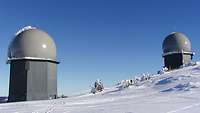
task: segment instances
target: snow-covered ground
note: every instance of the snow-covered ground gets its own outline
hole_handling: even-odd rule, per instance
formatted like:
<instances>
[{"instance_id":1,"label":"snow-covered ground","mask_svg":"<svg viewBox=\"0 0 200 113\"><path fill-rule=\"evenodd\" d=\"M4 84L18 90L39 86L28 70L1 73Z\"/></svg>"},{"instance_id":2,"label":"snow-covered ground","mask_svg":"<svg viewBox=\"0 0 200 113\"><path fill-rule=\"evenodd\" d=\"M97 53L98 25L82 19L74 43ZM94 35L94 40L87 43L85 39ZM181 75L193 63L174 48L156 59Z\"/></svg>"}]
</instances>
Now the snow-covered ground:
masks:
<instances>
[{"instance_id":1,"label":"snow-covered ground","mask_svg":"<svg viewBox=\"0 0 200 113\"><path fill-rule=\"evenodd\" d=\"M0 103L6 103L7 99L7 97L0 97Z\"/></svg>"},{"instance_id":2,"label":"snow-covered ground","mask_svg":"<svg viewBox=\"0 0 200 113\"><path fill-rule=\"evenodd\" d=\"M112 88L107 88L102 92L94 95L87 93L83 95L60 99L43 101L36 101L24 102L12 103L0 104L0 113L200 113L200 64L197 65L183 68L183 69L176 70L160 75L154 75L154 77L149 80L144 81L137 83L137 86L131 86L123 90L119 90L116 86L110 87Z\"/></svg>"}]
</instances>

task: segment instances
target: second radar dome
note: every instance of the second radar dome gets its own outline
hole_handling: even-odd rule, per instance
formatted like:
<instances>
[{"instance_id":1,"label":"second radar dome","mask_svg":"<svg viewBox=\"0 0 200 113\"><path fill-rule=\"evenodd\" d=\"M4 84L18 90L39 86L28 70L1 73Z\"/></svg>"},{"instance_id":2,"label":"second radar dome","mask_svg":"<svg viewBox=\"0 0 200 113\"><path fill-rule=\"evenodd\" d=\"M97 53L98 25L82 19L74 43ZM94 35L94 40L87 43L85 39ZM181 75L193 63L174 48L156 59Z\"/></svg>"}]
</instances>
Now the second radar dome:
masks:
<instances>
[{"instance_id":1,"label":"second radar dome","mask_svg":"<svg viewBox=\"0 0 200 113\"><path fill-rule=\"evenodd\" d=\"M181 33L175 32L172 33L166 37L164 41L163 42L162 49L163 47L163 51L164 55L165 53L174 52L189 52L193 51L191 49L191 45L190 41L187 37L187 36Z\"/></svg>"}]
</instances>

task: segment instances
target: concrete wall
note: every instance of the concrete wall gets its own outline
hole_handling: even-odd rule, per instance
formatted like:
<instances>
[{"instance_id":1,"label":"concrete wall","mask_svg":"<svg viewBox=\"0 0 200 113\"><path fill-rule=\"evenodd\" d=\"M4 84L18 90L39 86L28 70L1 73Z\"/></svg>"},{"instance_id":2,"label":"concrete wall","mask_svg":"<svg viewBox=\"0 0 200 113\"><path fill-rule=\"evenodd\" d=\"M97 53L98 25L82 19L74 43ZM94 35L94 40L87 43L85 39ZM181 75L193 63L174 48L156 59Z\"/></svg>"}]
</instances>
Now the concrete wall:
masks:
<instances>
[{"instance_id":1,"label":"concrete wall","mask_svg":"<svg viewBox=\"0 0 200 113\"><path fill-rule=\"evenodd\" d=\"M18 60L16 61L12 61L11 64L11 70L10 89L9 98L13 98L9 100L11 101L15 101L34 100L44 100L52 98L55 98L57 95L57 64L52 62L43 61L23 60ZM17 99L19 96L22 99Z\"/></svg>"},{"instance_id":2,"label":"concrete wall","mask_svg":"<svg viewBox=\"0 0 200 113\"><path fill-rule=\"evenodd\" d=\"M27 84L27 71L25 69L25 62L23 61L12 61L10 65L10 81L9 92L9 96L8 101L12 102L13 101L22 101L26 100Z\"/></svg>"},{"instance_id":3,"label":"concrete wall","mask_svg":"<svg viewBox=\"0 0 200 113\"><path fill-rule=\"evenodd\" d=\"M183 55L183 64L187 64L191 62L192 60L192 56L190 55Z\"/></svg>"},{"instance_id":4,"label":"concrete wall","mask_svg":"<svg viewBox=\"0 0 200 113\"><path fill-rule=\"evenodd\" d=\"M48 99L47 92L47 63L45 62L40 62L30 61L25 62L27 63L27 67L29 67L27 74L27 100L35 100Z\"/></svg>"},{"instance_id":5,"label":"concrete wall","mask_svg":"<svg viewBox=\"0 0 200 113\"><path fill-rule=\"evenodd\" d=\"M169 70L173 69L176 69L180 67L181 65L190 63L192 59L192 56L188 54L176 53L178 54L173 54L165 56L164 57L164 62L165 68L166 66Z\"/></svg>"},{"instance_id":6,"label":"concrete wall","mask_svg":"<svg viewBox=\"0 0 200 113\"><path fill-rule=\"evenodd\" d=\"M167 67L169 70L178 68L183 64L182 59L182 54L171 54L173 55L168 55L164 57L164 61L165 67Z\"/></svg>"},{"instance_id":7,"label":"concrete wall","mask_svg":"<svg viewBox=\"0 0 200 113\"><path fill-rule=\"evenodd\" d=\"M48 63L47 68L48 68L47 73L48 77L47 75L47 85L48 97L52 99L55 98L57 98L57 64L53 63Z\"/></svg>"}]
</instances>

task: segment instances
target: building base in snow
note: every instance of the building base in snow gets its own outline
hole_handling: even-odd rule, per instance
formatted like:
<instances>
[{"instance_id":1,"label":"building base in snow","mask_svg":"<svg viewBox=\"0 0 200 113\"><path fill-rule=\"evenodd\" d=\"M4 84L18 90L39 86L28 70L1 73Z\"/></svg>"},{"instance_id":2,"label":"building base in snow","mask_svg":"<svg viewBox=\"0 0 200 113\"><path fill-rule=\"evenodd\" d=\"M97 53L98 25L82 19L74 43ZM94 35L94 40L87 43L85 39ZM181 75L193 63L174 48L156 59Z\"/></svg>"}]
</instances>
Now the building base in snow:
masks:
<instances>
[{"instance_id":1,"label":"building base in snow","mask_svg":"<svg viewBox=\"0 0 200 113\"><path fill-rule=\"evenodd\" d=\"M23 101L36 100L40 100L53 99L57 97L57 76L56 72L57 68L57 62L50 61L32 60L23 59L21 60L12 60L10 63L10 71L11 69L10 76L10 81L9 94L8 101L11 102Z\"/></svg>"}]
</instances>

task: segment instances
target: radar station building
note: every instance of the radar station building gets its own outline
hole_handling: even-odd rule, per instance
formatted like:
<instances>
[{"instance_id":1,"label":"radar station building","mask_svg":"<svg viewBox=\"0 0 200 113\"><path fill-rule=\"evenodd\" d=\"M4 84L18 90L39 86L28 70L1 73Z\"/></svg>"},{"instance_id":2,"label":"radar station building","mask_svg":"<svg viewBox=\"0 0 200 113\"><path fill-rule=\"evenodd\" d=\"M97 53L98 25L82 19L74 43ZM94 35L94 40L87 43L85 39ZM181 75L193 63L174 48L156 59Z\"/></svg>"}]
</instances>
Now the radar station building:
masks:
<instances>
[{"instance_id":1,"label":"radar station building","mask_svg":"<svg viewBox=\"0 0 200 113\"><path fill-rule=\"evenodd\" d=\"M23 101L36 100L40 100L53 99L57 97L57 64L60 63L56 61L56 46L52 38L45 32L36 28L29 26L22 29L18 32L16 34L14 38L11 42L8 51L8 59L7 63L10 64L10 75L9 94L8 101L11 102Z\"/></svg>"},{"instance_id":2,"label":"radar station building","mask_svg":"<svg viewBox=\"0 0 200 113\"><path fill-rule=\"evenodd\" d=\"M193 55L194 55L191 49L191 44L189 39L184 34L176 32L174 32L170 34L164 39L162 47L163 51L163 55L162 55L164 59L164 67L167 67L169 70L176 69L183 65L188 64L192 61Z\"/></svg>"}]
</instances>

